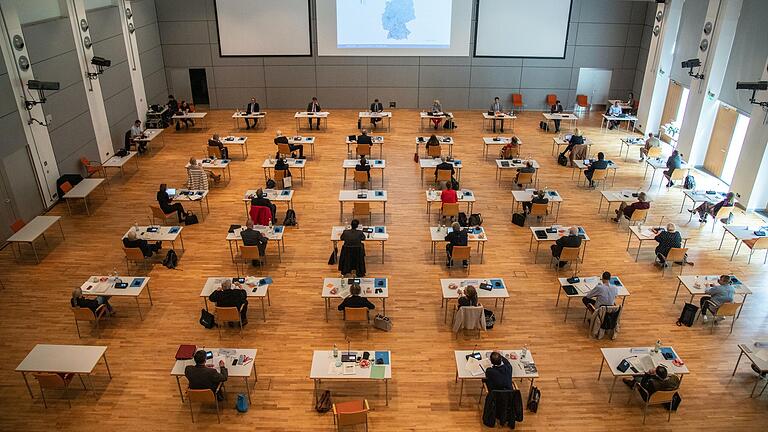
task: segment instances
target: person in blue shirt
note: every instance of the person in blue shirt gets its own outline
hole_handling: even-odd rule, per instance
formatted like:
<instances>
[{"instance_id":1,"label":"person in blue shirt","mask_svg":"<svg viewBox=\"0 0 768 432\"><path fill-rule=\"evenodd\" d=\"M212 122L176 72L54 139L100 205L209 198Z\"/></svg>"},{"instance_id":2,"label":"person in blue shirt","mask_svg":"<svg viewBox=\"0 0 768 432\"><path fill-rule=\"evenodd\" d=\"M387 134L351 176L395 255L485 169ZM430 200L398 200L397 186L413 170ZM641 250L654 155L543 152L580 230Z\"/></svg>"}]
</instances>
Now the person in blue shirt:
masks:
<instances>
[{"instance_id":1,"label":"person in blue shirt","mask_svg":"<svg viewBox=\"0 0 768 432\"><path fill-rule=\"evenodd\" d=\"M590 187L595 187L594 181L592 180L594 173L595 169L605 169L609 166L608 162L604 160L604 152L599 152L597 156L598 158L597 160L592 162L589 166L584 172L585 177L589 180Z\"/></svg>"},{"instance_id":2,"label":"person in blue shirt","mask_svg":"<svg viewBox=\"0 0 768 432\"><path fill-rule=\"evenodd\" d=\"M718 283L705 291L707 295L701 297L700 302L702 319L706 323L708 320L707 313L708 311L715 315L720 306L726 303L731 303L734 299L735 289L732 283L731 276L727 275L721 275L718 280ZM724 317L717 317L716 321L724 320Z\"/></svg>"},{"instance_id":3,"label":"person in blue shirt","mask_svg":"<svg viewBox=\"0 0 768 432\"><path fill-rule=\"evenodd\" d=\"M674 150L668 159L666 163L667 170L663 171L664 177L668 179L667 187L670 187L674 185L674 183L671 178L672 173L677 169L680 169L682 165L682 154L679 153L678 150Z\"/></svg>"},{"instance_id":4,"label":"person in blue shirt","mask_svg":"<svg viewBox=\"0 0 768 432\"><path fill-rule=\"evenodd\" d=\"M609 107L607 111L607 115L613 117L622 115L622 109L619 104L617 100L613 105ZM613 129L619 127L619 122L615 120L610 120L608 123L608 129Z\"/></svg>"},{"instance_id":5,"label":"person in blue shirt","mask_svg":"<svg viewBox=\"0 0 768 432\"><path fill-rule=\"evenodd\" d=\"M512 390L512 367L510 363L502 354L497 351L493 351L490 356L490 360L492 367L485 370L486 377L485 382L489 392L496 390Z\"/></svg>"},{"instance_id":6,"label":"person in blue shirt","mask_svg":"<svg viewBox=\"0 0 768 432\"><path fill-rule=\"evenodd\" d=\"M593 311L602 306L613 306L619 289L614 285L611 284L611 274L608 272L604 272L601 277L601 281L593 289L586 293L582 299L585 306L591 311Z\"/></svg>"}]
</instances>

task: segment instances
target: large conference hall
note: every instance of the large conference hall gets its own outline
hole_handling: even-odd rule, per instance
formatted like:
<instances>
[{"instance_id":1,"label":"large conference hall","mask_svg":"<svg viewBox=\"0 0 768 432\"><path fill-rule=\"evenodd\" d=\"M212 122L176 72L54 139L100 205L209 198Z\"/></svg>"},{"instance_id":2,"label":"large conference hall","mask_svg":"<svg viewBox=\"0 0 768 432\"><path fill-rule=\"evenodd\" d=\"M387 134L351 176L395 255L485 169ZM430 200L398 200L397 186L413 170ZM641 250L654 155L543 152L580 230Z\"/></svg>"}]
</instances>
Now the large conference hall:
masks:
<instances>
[{"instance_id":1,"label":"large conference hall","mask_svg":"<svg viewBox=\"0 0 768 432\"><path fill-rule=\"evenodd\" d=\"M269 431L466 431L512 429L535 431L768 431L768 0L0 0L0 344L5 360L0 368L0 431L264 430Z\"/></svg>"}]
</instances>

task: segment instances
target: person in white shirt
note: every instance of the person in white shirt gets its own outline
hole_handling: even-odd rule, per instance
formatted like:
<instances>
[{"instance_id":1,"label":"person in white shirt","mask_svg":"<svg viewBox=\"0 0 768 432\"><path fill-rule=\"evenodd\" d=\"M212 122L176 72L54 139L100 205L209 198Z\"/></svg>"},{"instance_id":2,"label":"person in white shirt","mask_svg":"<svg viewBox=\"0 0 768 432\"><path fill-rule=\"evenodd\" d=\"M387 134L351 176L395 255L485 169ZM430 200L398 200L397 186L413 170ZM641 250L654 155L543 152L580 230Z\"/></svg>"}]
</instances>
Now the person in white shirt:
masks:
<instances>
[{"instance_id":1,"label":"person in white shirt","mask_svg":"<svg viewBox=\"0 0 768 432\"><path fill-rule=\"evenodd\" d=\"M439 100L435 99L431 107L429 112L432 113L442 113L443 111L442 106ZM437 118L433 118L431 119L433 123L434 129L437 130L440 125L442 121L442 118L438 117Z\"/></svg>"},{"instance_id":2,"label":"person in white shirt","mask_svg":"<svg viewBox=\"0 0 768 432\"><path fill-rule=\"evenodd\" d=\"M141 120L135 120L134 124L130 129L130 140L137 144L137 149L139 153L144 153L146 150L146 142L142 141L135 141L144 136L144 132L141 126Z\"/></svg>"},{"instance_id":3,"label":"person in white shirt","mask_svg":"<svg viewBox=\"0 0 768 432\"><path fill-rule=\"evenodd\" d=\"M593 311L602 306L613 306L618 292L617 287L611 284L611 274L608 272L604 272L601 277L601 281L597 285L597 286L585 294L582 300L585 305L589 310Z\"/></svg>"},{"instance_id":4,"label":"person in white shirt","mask_svg":"<svg viewBox=\"0 0 768 432\"><path fill-rule=\"evenodd\" d=\"M659 139L655 137L653 133L649 133L648 138L645 142L644 146L640 148L640 158L639 162L643 162L648 155L650 148L657 148L661 146L661 143Z\"/></svg>"},{"instance_id":5,"label":"person in white shirt","mask_svg":"<svg viewBox=\"0 0 768 432\"><path fill-rule=\"evenodd\" d=\"M613 105L608 108L607 115L610 116L619 116L622 114L622 110L620 106L618 100ZM608 125L608 129L613 129L619 127L619 122L615 120L610 120Z\"/></svg>"},{"instance_id":6,"label":"person in white shirt","mask_svg":"<svg viewBox=\"0 0 768 432\"><path fill-rule=\"evenodd\" d=\"M500 101L500 97L495 97L493 102L489 108L489 114L497 115L503 113L504 109L503 105ZM492 120L493 128L493 132L496 132L496 125L498 120L494 119ZM504 119L500 119L501 125L500 132L504 133Z\"/></svg>"}]
</instances>

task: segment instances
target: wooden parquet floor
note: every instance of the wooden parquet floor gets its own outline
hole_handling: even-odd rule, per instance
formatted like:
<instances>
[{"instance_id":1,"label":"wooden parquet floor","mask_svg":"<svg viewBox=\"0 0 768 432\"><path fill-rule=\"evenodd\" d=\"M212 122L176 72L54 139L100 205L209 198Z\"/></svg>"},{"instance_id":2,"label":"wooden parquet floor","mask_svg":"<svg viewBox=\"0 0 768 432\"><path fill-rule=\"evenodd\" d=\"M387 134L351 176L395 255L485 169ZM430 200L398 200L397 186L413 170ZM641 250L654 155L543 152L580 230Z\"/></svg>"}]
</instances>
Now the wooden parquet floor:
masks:
<instances>
[{"instance_id":1,"label":"wooden parquet floor","mask_svg":"<svg viewBox=\"0 0 768 432\"><path fill-rule=\"evenodd\" d=\"M93 335L78 339L68 304L71 290L91 275L125 268L119 238L136 221L146 223L158 183L181 186L185 180L185 162L191 155L201 156L208 133L234 133L229 111L210 111L205 130L175 132L171 127L163 134L164 144L140 159L139 171L129 164L125 178L112 177L109 200L95 193L89 218L77 204L75 216L67 215L66 205L58 205L49 213L63 216L64 242L52 231L40 265L35 265L29 250L22 262L14 262L9 246L2 251L0 276L6 286L0 300L0 345L5 359L0 365L0 430L179 430L191 428L188 408L179 399L175 381L169 374L178 344L258 348L258 382L253 392L254 404L246 415L233 410L235 395L243 390L240 381L231 382L220 428L211 409L201 411L198 426L229 430L312 431L333 429L332 416L315 414L309 369L313 350L345 344L342 323L336 310L326 324L320 294L323 276L334 276L336 267L328 266L330 226L338 223L338 191L342 186L341 162L346 156L345 136L354 132L356 110L333 110L328 131L317 133L316 157L308 162L307 181L296 186L295 205L301 227L288 230L282 263L272 258L266 272L275 278L265 324L255 301L251 305L251 319L243 339L231 331L220 342L216 331L204 329L197 323L202 302L198 295L207 276L234 275L224 234L231 223L244 223L242 192L264 185L261 161L275 148L271 141L276 128L293 134L293 112L269 111L269 130L236 132L249 137L250 158L233 162L231 182L210 192L210 211L199 224L184 229L185 247L178 270L169 270L156 263L150 271L154 307L144 302L145 320L141 322L132 300L113 300L119 315L106 323L101 340ZM503 322L480 340L455 338L443 322L439 278L463 276L463 270L432 263L423 192L413 154L419 116L415 110L396 110L391 132L385 133L386 187L390 194L386 224L391 236L383 265L373 247L368 261L369 275L390 277L388 312L394 322L394 332L353 333L353 349L392 349L394 367L388 408L384 403L384 384L324 384L338 401L366 397L372 403L371 431L481 430L481 409L471 401L478 385L466 384L464 403L459 408L453 349L530 347L540 372L541 405L537 414L526 414L519 430L642 430L640 404L625 405L629 390L619 383L612 404L607 403L611 378L596 379L601 359L599 347L649 346L659 339L675 348L692 372L682 382L682 406L667 424L664 410L651 407L645 430L768 430L768 396L748 398L756 376L744 362L731 378L738 353L737 344L766 336L768 294L761 254L749 266L744 252L729 262L732 240L717 251L723 229L688 221L687 212L680 213L681 190L652 187L651 219L677 222L693 236L689 244L695 267L685 268L686 273L736 273L754 290L730 336L725 325L712 334L700 324L691 328L675 326L683 301L671 304L677 280L652 266L652 247L643 251L638 262L625 250L627 233L597 214L599 192L578 187L551 154L551 135L538 130L539 113L523 113L515 125L525 149L541 163L540 185L557 189L564 197L559 223L583 225L592 238L580 274L591 275L607 270L621 277L630 292L617 340L590 340L580 322L581 308L572 304L572 320L563 323L564 305L554 306L558 290L553 269L534 263L528 250L529 230L511 225L510 182L500 187L494 179L494 162L482 160L481 121L479 112L457 112L454 154L463 160L462 185L475 191L489 238L484 263L472 265L473 277L504 277L511 292ZM107 344L113 380L99 366L93 378L97 396L76 392L71 409L54 395L47 411L38 397L31 401L16 366L36 343ZM579 123L587 136L621 166L614 189L648 187L634 153L628 162L618 159L620 133L599 134L599 113L593 113ZM758 222L754 216L738 213L736 223ZM384 222L374 205L374 224ZM707 181L699 174L699 187L707 187Z\"/></svg>"}]
</instances>

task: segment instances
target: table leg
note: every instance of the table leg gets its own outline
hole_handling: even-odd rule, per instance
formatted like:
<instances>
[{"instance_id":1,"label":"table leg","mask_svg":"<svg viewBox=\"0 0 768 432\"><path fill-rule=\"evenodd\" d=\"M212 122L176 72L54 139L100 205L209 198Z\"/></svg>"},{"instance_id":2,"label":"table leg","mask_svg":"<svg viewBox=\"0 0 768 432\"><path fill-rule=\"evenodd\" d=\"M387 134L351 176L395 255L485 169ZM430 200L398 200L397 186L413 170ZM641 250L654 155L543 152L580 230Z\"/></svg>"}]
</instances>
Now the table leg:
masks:
<instances>
[{"instance_id":1,"label":"table leg","mask_svg":"<svg viewBox=\"0 0 768 432\"><path fill-rule=\"evenodd\" d=\"M463 393L464 379L461 379L460 388L459 402L459 406L461 406L461 404Z\"/></svg>"},{"instance_id":2,"label":"table leg","mask_svg":"<svg viewBox=\"0 0 768 432\"><path fill-rule=\"evenodd\" d=\"M184 397L180 384L180 380L179 376L176 376L177 385L181 399L182 403L184 402Z\"/></svg>"},{"instance_id":3,"label":"table leg","mask_svg":"<svg viewBox=\"0 0 768 432\"><path fill-rule=\"evenodd\" d=\"M742 301L742 305L739 308L739 310L735 319L738 319L746 301L748 294L745 294Z\"/></svg>"},{"instance_id":4,"label":"table leg","mask_svg":"<svg viewBox=\"0 0 768 432\"><path fill-rule=\"evenodd\" d=\"M140 316L140 320L144 321L143 320L143 318L140 305L138 296L136 296L135 299L137 304L137 308Z\"/></svg>"},{"instance_id":5,"label":"table leg","mask_svg":"<svg viewBox=\"0 0 768 432\"><path fill-rule=\"evenodd\" d=\"M38 263L39 265L40 261L38 255L36 251L36 248L34 242L30 242L30 244L33 250L37 264ZM21 248L20 251L21 253Z\"/></svg>"},{"instance_id":6,"label":"table leg","mask_svg":"<svg viewBox=\"0 0 768 432\"><path fill-rule=\"evenodd\" d=\"M381 261L383 265L384 262L384 241L381 241L381 257L382 255Z\"/></svg>"},{"instance_id":7,"label":"table leg","mask_svg":"<svg viewBox=\"0 0 768 432\"><path fill-rule=\"evenodd\" d=\"M733 371L732 376L734 376L739 364L742 357L744 353L743 351L740 351L740 353ZM753 391L754 393L754 389L753 387Z\"/></svg>"},{"instance_id":8,"label":"table leg","mask_svg":"<svg viewBox=\"0 0 768 432\"><path fill-rule=\"evenodd\" d=\"M252 401L251 400L251 391L248 380L249 377L247 375L244 379L247 393L249 405L251 405Z\"/></svg>"},{"instance_id":9,"label":"table leg","mask_svg":"<svg viewBox=\"0 0 768 432\"><path fill-rule=\"evenodd\" d=\"M325 298L324 300L325 304L325 319L327 323L328 321L328 311L330 308L330 300L329 298Z\"/></svg>"},{"instance_id":10,"label":"table leg","mask_svg":"<svg viewBox=\"0 0 768 432\"><path fill-rule=\"evenodd\" d=\"M385 398L386 404L384 405L388 406L389 402L388 391L388 381L390 380L385 380Z\"/></svg>"},{"instance_id":11,"label":"table leg","mask_svg":"<svg viewBox=\"0 0 768 432\"><path fill-rule=\"evenodd\" d=\"M263 321L266 322L266 314L264 302L264 297L261 297L261 305L263 316Z\"/></svg>"},{"instance_id":12,"label":"table leg","mask_svg":"<svg viewBox=\"0 0 768 432\"><path fill-rule=\"evenodd\" d=\"M382 298L382 305L383 313L386 317L386 298Z\"/></svg>"},{"instance_id":13,"label":"table leg","mask_svg":"<svg viewBox=\"0 0 768 432\"><path fill-rule=\"evenodd\" d=\"M343 201L340 201L340 222L343 222L343 208L344 206Z\"/></svg>"},{"instance_id":14,"label":"table leg","mask_svg":"<svg viewBox=\"0 0 768 432\"><path fill-rule=\"evenodd\" d=\"M30 386L28 380L26 376L26 372L21 372L27 389L31 398L34 399L34 397Z\"/></svg>"},{"instance_id":15,"label":"table leg","mask_svg":"<svg viewBox=\"0 0 768 432\"><path fill-rule=\"evenodd\" d=\"M107 369L109 378L111 379L112 378L111 371L108 364L107 358L105 352L102 356L103 360L104 360L106 369Z\"/></svg>"},{"instance_id":16,"label":"table leg","mask_svg":"<svg viewBox=\"0 0 768 432\"><path fill-rule=\"evenodd\" d=\"M683 282L679 281L676 291L673 301L673 305L675 303L680 289L680 286L683 284L681 283Z\"/></svg>"},{"instance_id":17,"label":"table leg","mask_svg":"<svg viewBox=\"0 0 768 432\"><path fill-rule=\"evenodd\" d=\"M505 307L506 298L502 298L502 310L500 319L500 323L503 322L503 319Z\"/></svg>"},{"instance_id":18,"label":"table leg","mask_svg":"<svg viewBox=\"0 0 768 432\"><path fill-rule=\"evenodd\" d=\"M62 233L62 237L64 240L65 236L64 238L64 233L63 228L61 224L60 220L60 218L57 222L60 229L61 235Z\"/></svg>"},{"instance_id":19,"label":"table leg","mask_svg":"<svg viewBox=\"0 0 768 432\"><path fill-rule=\"evenodd\" d=\"M639 238L639 242L637 251L636 255L635 262L637 262L639 258L639 254L641 249L643 240Z\"/></svg>"},{"instance_id":20,"label":"table leg","mask_svg":"<svg viewBox=\"0 0 768 432\"><path fill-rule=\"evenodd\" d=\"M609 396L609 401L608 401L610 404L612 397L613 393L617 378L618 377L614 376L610 391Z\"/></svg>"},{"instance_id":21,"label":"table leg","mask_svg":"<svg viewBox=\"0 0 768 432\"><path fill-rule=\"evenodd\" d=\"M571 298L572 297L567 297L567 301L565 315L564 322L567 322L568 312L569 314L569 309Z\"/></svg>"},{"instance_id":22,"label":"table leg","mask_svg":"<svg viewBox=\"0 0 768 432\"><path fill-rule=\"evenodd\" d=\"M599 382L601 375L602 371L604 363L605 363L605 359L604 357L601 361L601 363L598 376L597 379Z\"/></svg>"}]
</instances>

